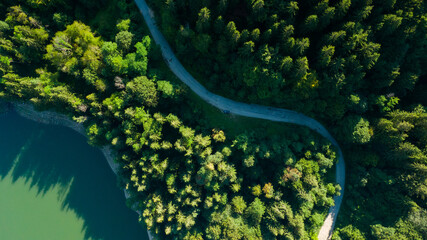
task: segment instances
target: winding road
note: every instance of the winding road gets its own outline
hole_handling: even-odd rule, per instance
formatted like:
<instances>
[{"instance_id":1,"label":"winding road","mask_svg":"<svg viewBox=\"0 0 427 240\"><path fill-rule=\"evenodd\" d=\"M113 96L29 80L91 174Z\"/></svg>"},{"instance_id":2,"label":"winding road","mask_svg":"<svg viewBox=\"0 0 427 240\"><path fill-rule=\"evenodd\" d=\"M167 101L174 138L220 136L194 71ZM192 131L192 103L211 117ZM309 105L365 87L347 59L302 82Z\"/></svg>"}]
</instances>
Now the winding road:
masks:
<instances>
[{"instance_id":1,"label":"winding road","mask_svg":"<svg viewBox=\"0 0 427 240\"><path fill-rule=\"evenodd\" d=\"M330 239L343 198L345 182L345 164L342 152L337 142L326 129L324 126L317 121L300 113L294 111L283 109L252 104L247 104L231 100L215 94L211 93L189 74L174 54L170 46L158 28L154 19L154 13L148 6L145 0L135 0L135 1L143 16L154 40L160 47L163 56L171 71L185 84L200 97L205 101L223 111L228 111L231 113L242 116L301 125L305 126L315 131L332 142L331 143L338 148L339 154L338 162L336 166L336 181L342 188L340 196L334 196L335 205L330 208L326 219L319 232L318 239L323 240Z\"/></svg>"}]
</instances>

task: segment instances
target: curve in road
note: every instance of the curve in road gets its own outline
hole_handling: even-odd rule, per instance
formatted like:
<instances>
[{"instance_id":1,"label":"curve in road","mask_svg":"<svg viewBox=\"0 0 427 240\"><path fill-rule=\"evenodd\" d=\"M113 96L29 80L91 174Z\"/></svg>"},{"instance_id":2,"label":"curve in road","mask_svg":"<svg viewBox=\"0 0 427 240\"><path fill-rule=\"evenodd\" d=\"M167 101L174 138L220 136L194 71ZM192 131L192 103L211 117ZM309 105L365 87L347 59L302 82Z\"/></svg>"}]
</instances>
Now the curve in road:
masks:
<instances>
[{"instance_id":1,"label":"curve in road","mask_svg":"<svg viewBox=\"0 0 427 240\"><path fill-rule=\"evenodd\" d=\"M170 69L180 80L205 101L223 111L227 111L234 114L242 116L301 125L305 126L315 131L330 141L333 145L337 147L339 154L338 162L336 166L336 181L342 188L340 195L334 197L335 205L330 208L326 219L320 230L318 237L319 240L325 240L331 238L332 233L341 204L343 197L345 182L345 164L342 152L336 140L331 135L324 126L317 121L300 113L294 111L283 109L252 104L248 104L234 101L215 94L211 93L189 74L174 54L171 47L157 27L154 17L154 13L148 6L145 0L135 0L135 1L143 16L154 40L160 47L163 56Z\"/></svg>"}]
</instances>

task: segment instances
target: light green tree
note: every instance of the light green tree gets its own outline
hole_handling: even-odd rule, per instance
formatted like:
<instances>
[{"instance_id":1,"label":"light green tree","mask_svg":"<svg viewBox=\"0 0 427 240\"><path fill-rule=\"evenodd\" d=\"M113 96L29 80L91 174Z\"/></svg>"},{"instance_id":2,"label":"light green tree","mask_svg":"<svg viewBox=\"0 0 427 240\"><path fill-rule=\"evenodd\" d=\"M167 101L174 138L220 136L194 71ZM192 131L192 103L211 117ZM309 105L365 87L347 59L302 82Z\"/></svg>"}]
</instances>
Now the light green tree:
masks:
<instances>
[{"instance_id":1,"label":"light green tree","mask_svg":"<svg viewBox=\"0 0 427 240\"><path fill-rule=\"evenodd\" d=\"M87 68L94 70L98 69L100 65L101 52L100 50L101 42L99 37L95 37L91 31L90 27L80 22L75 21L73 24L67 26L65 31L56 32L51 44L47 45L46 50L47 52L44 57L48 60L61 71L76 76L81 76L82 69Z\"/></svg>"}]
</instances>

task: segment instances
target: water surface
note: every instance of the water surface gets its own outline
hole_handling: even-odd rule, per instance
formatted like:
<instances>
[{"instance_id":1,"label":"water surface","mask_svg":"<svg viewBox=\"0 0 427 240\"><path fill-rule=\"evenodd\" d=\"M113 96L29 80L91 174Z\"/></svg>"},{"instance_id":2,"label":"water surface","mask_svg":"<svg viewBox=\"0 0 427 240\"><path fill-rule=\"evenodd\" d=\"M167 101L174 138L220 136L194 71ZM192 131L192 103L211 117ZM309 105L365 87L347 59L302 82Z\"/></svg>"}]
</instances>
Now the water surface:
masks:
<instances>
[{"instance_id":1,"label":"water surface","mask_svg":"<svg viewBox=\"0 0 427 240\"><path fill-rule=\"evenodd\" d=\"M0 114L0 240L134 240L148 240L146 229L139 224L137 214L126 207L123 191L119 190L116 184L116 177L109 167L100 150L88 145L85 138L72 130L64 127L40 124L23 118L14 113Z\"/></svg>"}]
</instances>

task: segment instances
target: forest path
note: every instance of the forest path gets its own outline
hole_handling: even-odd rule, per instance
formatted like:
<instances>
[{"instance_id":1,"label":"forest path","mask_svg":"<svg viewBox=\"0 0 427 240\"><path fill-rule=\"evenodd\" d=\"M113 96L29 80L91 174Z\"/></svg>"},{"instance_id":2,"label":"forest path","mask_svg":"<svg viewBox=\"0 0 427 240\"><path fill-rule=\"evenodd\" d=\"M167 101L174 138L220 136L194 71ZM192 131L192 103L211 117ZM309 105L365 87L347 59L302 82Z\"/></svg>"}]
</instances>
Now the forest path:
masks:
<instances>
[{"instance_id":1,"label":"forest path","mask_svg":"<svg viewBox=\"0 0 427 240\"><path fill-rule=\"evenodd\" d=\"M149 8L145 0L135 0L135 1L143 16L154 40L160 47L163 56L171 71L194 92L205 101L223 111L228 111L231 113L242 116L301 125L305 126L315 131L332 142L333 145L337 147L339 154L338 162L336 165L336 181L342 188L340 196L334 196L335 205L330 208L326 219L319 233L318 238L320 240L330 239L342 201L343 197L345 182L345 164L342 152L337 142L326 129L324 126L317 121L300 113L294 111L283 109L252 104L247 104L231 100L212 93L210 92L189 74L174 54L169 44L157 27L154 17L154 13Z\"/></svg>"}]
</instances>

